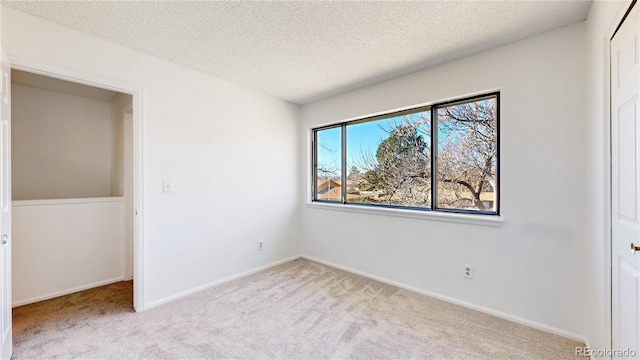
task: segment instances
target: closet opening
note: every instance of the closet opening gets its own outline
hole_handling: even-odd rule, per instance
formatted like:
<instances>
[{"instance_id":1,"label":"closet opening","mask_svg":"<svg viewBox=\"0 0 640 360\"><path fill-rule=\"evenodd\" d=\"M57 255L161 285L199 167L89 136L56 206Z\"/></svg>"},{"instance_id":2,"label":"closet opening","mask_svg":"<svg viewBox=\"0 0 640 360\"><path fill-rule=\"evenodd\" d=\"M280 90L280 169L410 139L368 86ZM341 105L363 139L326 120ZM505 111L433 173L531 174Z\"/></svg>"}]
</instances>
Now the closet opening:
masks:
<instances>
[{"instance_id":1,"label":"closet opening","mask_svg":"<svg viewBox=\"0 0 640 360\"><path fill-rule=\"evenodd\" d=\"M16 307L110 284L117 284L119 291L127 291L128 305L133 307L134 203L134 136L132 95L55 78L20 70L12 69L11 74L11 162L12 204L12 306Z\"/></svg>"}]
</instances>

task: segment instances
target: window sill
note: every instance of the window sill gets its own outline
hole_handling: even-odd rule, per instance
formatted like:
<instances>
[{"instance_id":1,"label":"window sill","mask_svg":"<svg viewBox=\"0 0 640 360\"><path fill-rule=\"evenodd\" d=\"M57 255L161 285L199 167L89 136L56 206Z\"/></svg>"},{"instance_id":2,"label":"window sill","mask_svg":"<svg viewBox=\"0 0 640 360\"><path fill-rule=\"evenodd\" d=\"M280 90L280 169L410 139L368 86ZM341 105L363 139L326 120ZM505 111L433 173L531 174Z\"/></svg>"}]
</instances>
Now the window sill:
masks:
<instances>
[{"instance_id":1,"label":"window sill","mask_svg":"<svg viewBox=\"0 0 640 360\"><path fill-rule=\"evenodd\" d=\"M451 213L403 209L379 207L344 204L336 204L320 202L307 202L306 205L309 208L343 211L348 212L369 214L381 216L391 216L416 219L434 221L459 223L484 226L497 227L501 227L505 220L500 216Z\"/></svg>"}]
</instances>

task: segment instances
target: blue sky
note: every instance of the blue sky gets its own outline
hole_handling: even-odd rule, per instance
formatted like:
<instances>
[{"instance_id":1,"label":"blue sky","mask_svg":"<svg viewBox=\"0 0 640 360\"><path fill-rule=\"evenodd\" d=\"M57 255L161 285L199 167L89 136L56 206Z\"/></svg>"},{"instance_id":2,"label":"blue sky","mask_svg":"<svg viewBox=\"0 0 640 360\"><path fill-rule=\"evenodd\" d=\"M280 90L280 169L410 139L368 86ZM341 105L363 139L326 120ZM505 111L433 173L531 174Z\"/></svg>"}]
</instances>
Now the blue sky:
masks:
<instances>
[{"instance_id":1,"label":"blue sky","mask_svg":"<svg viewBox=\"0 0 640 360\"><path fill-rule=\"evenodd\" d=\"M347 126L347 164L349 168L360 159L363 153L369 153L375 156L375 153L381 141L388 137L388 131L391 127L389 122L396 123L400 123L405 116L399 116L399 117L377 121L359 123ZM319 131L318 134L318 165L329 165L334 168L339 170L341 154L340 148L341 140L341 132L340 127ZM410 115L411 119L418 120L421 113Z\"/></svg>"}]
</instances>

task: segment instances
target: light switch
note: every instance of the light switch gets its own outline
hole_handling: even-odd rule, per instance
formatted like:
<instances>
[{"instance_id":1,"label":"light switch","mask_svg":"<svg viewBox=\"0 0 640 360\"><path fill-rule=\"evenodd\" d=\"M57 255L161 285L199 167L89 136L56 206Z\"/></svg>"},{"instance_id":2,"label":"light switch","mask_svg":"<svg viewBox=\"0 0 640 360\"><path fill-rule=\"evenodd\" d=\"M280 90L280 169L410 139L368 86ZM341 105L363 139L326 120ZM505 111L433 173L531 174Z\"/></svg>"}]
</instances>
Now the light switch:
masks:
<instances>
[{"instance_id":1,"label":"light switch","mask_svg":"<svg viewBox=\"0 0 640 360\"><path fill-rule=\"evenodd\" d=\"M166 193L172 193L173 191L173 182L170 180L163 180L163 192Z\"/></svg>"}]
</instances>

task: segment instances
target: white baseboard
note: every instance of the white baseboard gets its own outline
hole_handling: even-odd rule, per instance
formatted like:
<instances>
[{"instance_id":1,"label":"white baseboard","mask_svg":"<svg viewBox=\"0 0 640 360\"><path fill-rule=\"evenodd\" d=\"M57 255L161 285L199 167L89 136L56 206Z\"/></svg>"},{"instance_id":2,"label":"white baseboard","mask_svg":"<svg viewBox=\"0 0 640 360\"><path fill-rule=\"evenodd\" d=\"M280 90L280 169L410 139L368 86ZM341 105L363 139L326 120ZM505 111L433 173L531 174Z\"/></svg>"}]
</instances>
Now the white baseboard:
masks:
<instances>
[{"instance_id":1,"label":"white baseboard","mask_svg":"<svg viewBox=\"0 0 640 360\"><path fill-rule=\"evenodd\" d=\"M425 295L467 308L491 315L527 326L558 335L577 341L586 343L587 341L583 336L537 322L520 317L464 301L411 286L347 267L336 264L309 256L301 254L301 258L307 259L316 262L345 271L365 277L414 292Z\"/></svg>"},{"instance_id":2,"label":"white baseboard","mask_svg":"<svg viewBox=\"0 0 640 360\"><path fill-rule=\"evenodd\" d=\"M33 297L26 299L16 301L11 304L13 308L41 301L47 300L58 297L86 290L93 288L115 283L126 280L121 277L116 277L118 278L114 278L96 282L89 284L76 287L47 294Z\"/></svg>"},{"instance_id":3,"label":"white baseboard","mask_svg":"<svg viewBox=\"0 0 640 360\"><path fill-rule=\"evenodd\" d=\"M237 274L224 278L220 279L204 285L158 300L152 302L145 305L143 310L147 310L176 300L208 289L225 283L234 280L277 266L284 263L301 258L300 254L274 262Z\"/></svg>"}]
</instances>

